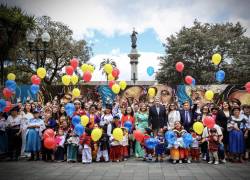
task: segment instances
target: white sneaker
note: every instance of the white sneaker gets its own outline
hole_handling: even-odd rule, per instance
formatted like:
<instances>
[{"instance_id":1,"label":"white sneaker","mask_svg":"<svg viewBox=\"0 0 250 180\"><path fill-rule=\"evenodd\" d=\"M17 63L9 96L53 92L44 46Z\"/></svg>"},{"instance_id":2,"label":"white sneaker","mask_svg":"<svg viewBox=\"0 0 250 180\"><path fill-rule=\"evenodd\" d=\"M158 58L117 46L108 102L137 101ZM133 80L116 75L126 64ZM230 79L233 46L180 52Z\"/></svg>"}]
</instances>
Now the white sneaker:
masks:
<instances>
[{"instance_id":1,"label":"white sneaker","mask_svg":"<svg viewBox=\"0 0 250 180\"><path fill-rule=\"evenodd\" d=\"M213 162L214 161L209 161L208 164L212 164Z\"/></svg>"},{"instance_id":2,"label":"white sneaker","mask_svg":"<svg viewBox=\"0 0 250 180\"><path fill-rule=\"evenodd\" d=\"M191 160L187 160L187 163L190 164L191 162Z\"/></svg>"},{"instance_id":3,"label":"white sneaker","mask_svg":"<svg viewBox=\"0 0 250 180\"><path fill-rule=\"evenodd\" d=\"M226 160L224 159L220 161L223 163L226 163Z\"/></svg>"},{"instance_id":4,"label":"white sneaker","mask_svg":"<svg viewBox=\"0 0 250 180\"><path fill-rule=\"evenodd\" d=\"M176 164L176 160L173 160L173 164Z\"/></svg>"},{"instance_id":5,"label":"white sneaker","mask_svg":"<svg viewBox=\"0 0 250 180\"><path fill-rule=\"evenodd\" d=\"M182 164L182 160L179 160L179 164Z\"/></svg>"},{"instance_id":6,"label":"white sneaker","mask_svg":"<svg viewBox=\"0 0 250 180\"><path fill-rule=\"evenodd\" d=\"M217 161L216 160L214 164L217 165L220 163Z\"/></svg>"}]
</instances>

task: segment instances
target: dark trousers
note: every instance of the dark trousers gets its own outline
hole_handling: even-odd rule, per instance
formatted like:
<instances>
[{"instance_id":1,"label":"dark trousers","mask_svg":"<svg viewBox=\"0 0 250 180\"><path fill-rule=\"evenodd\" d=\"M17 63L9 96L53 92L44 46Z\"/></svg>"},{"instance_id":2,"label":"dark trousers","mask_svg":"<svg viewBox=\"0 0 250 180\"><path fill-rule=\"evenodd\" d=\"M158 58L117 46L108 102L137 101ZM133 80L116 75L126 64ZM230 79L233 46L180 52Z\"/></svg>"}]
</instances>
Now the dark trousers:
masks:
<instances>
[{"instance_id":1,"label":"dark trousers","mask_svg":"<svg viewBox=\"0 0 250 180\"><path fill-rule=\"evenodd\" d=\"M18 159L19 155L20 157L21 152L22 140L20 135L18 136L15 134L19 132L19 129L8 129L8 154L11 159L13 159L15 155L15 159Z\"/></svg>"},{"instance_id":2,"label":"dark trousers","mask_svg":"<svg viewBox=\"0 0 250 180\"><path fill-rule=\"evenodd\" d=\"M56 151L55 154L55 160L62 161L64 160L64 148L60 146L58 146Z\"/></svg>"},{"instance_id":3,"label":"dark trousers","mask_svg":"<svg viewBox=\"0 0 250 180\"><path fill-rule=\"evenodd\" d=\"M42 143L42 160L47 161L51 161L52 159L53 150L47 149L44 145L43 140Z\"/></svg>"}]
</instances>

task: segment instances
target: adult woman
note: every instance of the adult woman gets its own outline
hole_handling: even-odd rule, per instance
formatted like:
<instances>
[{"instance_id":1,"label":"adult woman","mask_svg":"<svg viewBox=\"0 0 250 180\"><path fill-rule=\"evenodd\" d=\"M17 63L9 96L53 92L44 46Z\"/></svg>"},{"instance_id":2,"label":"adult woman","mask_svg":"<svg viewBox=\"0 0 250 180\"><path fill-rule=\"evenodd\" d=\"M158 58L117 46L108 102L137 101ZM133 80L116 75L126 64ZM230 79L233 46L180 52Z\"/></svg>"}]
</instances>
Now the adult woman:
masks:
<instances>
[{"instance_id":1,"label":"adult woman","mask_svg":"<svg viewBox=\"0 0 250 180\"><path fill-rule=\"evenodd\" d=\"M4 113L0 111L0 153L6 153L8 149L8 142L7 142L8 140L6 130L7 122L5 116L4 118Z\"/></svg>"},{"instance_id":2,"label":"adult woman","mask_svg":"<svg viewBox=\"0 0 250 180\"><path fill-rule=\"evenodd\" d=\"M121 122L121 126L124 127L124 123L127 121L130 121L132 124L132 129L133 129L135 121L134 114L132 107L128 106L125 111L126 112L122 115Z\"/></svg>"},{"instance_id":3,"label":"adult woman","mask_svg":"<svg viewBox=\"0 0 250 180\"><path fill-rule=\"evenodd\" d=\"M10 114L7 119L8 133L8 142L9 148L8 148L10 160L13 160L14 157L12 156L15 156L15 160L19 160L18 159L20 155L22 142L21 135L21 127L20 129L21 123L21 118L18 114L19 110L18 107L13 107L10 112Z\"/></svg>"},{"instance_id":4,"label":"adult woman","mask_svg":"<svg viewBox=\"0 0 250 180\"><path fill-rule=\"evenodd\" d=\"M135 128L139 130L143 133L145 130L145 128L148 128L148 116L147 107L143 102L140 106L139 110L136 114L135 117L136 119L135 124ZM141 146L140 143L141 142L136 141L135 146L135 156L138 157L144 157L144 151Z\"/></svg>"},{"instance_id":5,"label":"adult woman","mask_svg":"<svg viewBox=\"0 0 250 180\"><path fill-rule=\"evenodd\" d=\"M22 141L21 156L25 157L24 156L26 155L29 156L29 154L25 154L26 141L27 129L27 125L29 120L33 118L33 115L31 109L31 104L28 102L26 102L24 109L24 110L21 114L22 121L21 122L22 137Z\"/></svg>"},{"instance_id":6,"label":"adult woman","mask_svg":"<svg viewBox=\"0 0 250 180\"><path fill-rule=\"evenodd\" d=\"M45 125L43 120L39 118L39 114L38 110L34 110L33 114L34 116L34 118L28 120L27 128L28 130L27 134L25 151L31 153L31 156L29 160L34 160L34 156L36 155L36 160L39 160L39 154L41 147L41 138L42 132L45 128Z\"/></svg>"},{"instance_id":7,"label":"adult woman","mask_svg":"<svg viewBox=\"0 0 250 180\"><path fill-rule=\"evenodd\" d=\"M242 110L238 107L234 107L232 110L232 114L229 120L227 125L229 133L229 142L228 149L230 154L232 155L233 159L232 159L233 161L237 160L241 162L243 162L243 156L242 156L245 151L244 134L245 132L246 134L248 130L245 128L246 122L245 118L244 116L240 116L240 111Z\"/></svg>"},{"instance_id":8,"label":"adult woman","mask_svg":"<svg viewBox=\"0 0 250 180\"><path fill-rule=\"evenodd\" d=\"M221 111L218 112L216 119L216 124L217 124L221 127L223 134L223 143L225 147L226 150L227 148L228 142L228 138L227 123L230 117L230 107L228 102L223 102Z\"/></svg>"},{"instance_id":9,"label":"adult woman","mask_svg":"<svg viewBox=\"0 0 250 180\"><path fill-rule=\"evenodd\" d=\"M60 117L63 116L67 116L65 109L65 108L62 104L60 107L59 115Z\"/></svg>"},{"instance_id":10,"label":"adult woman","mask_svg":"<svg viewBox=\"0 0 250 180\"><path fill-rule=\"evenodd\" d=\"M168 111L168 129L172 129L174 128L174 124L176 121L180 121L180 113L177 109L176 105L173 103L172 102L169 106Z\"/></svg>"}]
</instances>

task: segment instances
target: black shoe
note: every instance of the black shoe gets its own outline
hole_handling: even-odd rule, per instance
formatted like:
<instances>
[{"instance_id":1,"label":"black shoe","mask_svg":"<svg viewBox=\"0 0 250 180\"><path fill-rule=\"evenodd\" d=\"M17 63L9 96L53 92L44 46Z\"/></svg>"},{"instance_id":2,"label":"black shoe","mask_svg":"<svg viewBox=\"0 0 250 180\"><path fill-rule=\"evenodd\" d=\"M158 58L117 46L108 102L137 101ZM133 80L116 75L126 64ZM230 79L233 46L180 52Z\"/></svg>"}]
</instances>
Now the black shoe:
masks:
<instances>
[{"instance_id":1,"label":"black shoe","mask_svg":"<svg viewBox=\"0 0 250 180\"><path fill-rule=\"evenodd\" d=\"M158 159L156 159L155 162L158 162Z\"/></svg>"}]
</instances>

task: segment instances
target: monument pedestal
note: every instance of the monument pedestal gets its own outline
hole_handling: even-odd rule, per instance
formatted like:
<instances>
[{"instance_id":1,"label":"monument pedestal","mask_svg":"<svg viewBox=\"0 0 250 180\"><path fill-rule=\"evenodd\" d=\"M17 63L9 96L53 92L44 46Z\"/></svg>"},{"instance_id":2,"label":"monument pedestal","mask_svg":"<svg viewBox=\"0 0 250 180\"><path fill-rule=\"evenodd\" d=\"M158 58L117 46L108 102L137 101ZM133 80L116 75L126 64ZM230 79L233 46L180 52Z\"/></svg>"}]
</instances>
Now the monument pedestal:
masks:
<instances>
[{"instance_id":1,"label":"monument pedestal","mask_svg":"<svg viewBox=\"0 0 250 180\"><path fill-rule=\"evenodd\" d=\"M134 83L135 86L137 79L138 81L138 71L137 69L138 59L140 56L140 55L137 50L136 48L132 48L130 54L128 54L129 59L130 57L131 71L131 81L135 82Z\"/></svg>"}]
</instances>

